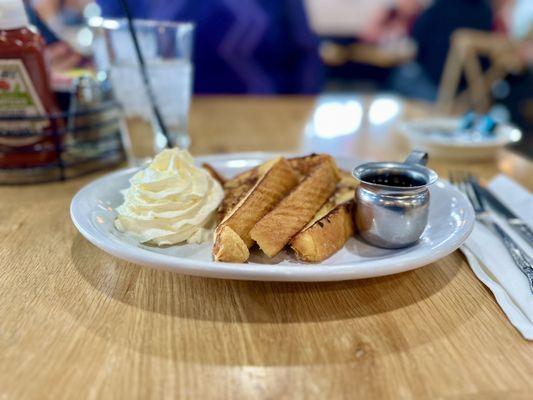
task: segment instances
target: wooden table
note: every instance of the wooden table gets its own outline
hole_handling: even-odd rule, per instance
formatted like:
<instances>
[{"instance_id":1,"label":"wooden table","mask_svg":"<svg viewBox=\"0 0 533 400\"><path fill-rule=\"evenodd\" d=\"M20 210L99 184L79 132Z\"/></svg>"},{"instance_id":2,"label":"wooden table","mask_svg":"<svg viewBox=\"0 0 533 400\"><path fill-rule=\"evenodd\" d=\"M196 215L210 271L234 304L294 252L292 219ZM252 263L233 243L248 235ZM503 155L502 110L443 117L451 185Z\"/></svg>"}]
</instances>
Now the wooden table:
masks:
<instances>
[{"instance_id":1,"label":"wooden table","mask_svg":"<svg viewBox=\"0 0 533 400\"><path fill-rule=\"evenodd\" d=\"M0 188L0 399L199 398L307 399L366 398L386 399L437 398L532 398L533 343L527 343L509 323L489 292L474 276L459 251L422 269L387 277L335 283L278 283L228 281L190 277L142 268L107 255L87 242L69 221L69 202L74 193L97 175L62 183ZM199 98L194 101L191 122L194 154L232 151L313 149L377 159L402 159L409 148L394 133L394 124L401 113L409 115L424 112L424 108L410 104L397 107L387 100L353 98L352 106L361 110L361 120L340 122L314 110L314 98ZM503 153L497 163L463 165L432 162L432 166L444 175L448 168L470 168L488 178L501 169L531 187L532 164L510 153ZM351 125L356 133L338 136ZM323 137L315 135L310 119Z\"/></svg>"}]
</instances>

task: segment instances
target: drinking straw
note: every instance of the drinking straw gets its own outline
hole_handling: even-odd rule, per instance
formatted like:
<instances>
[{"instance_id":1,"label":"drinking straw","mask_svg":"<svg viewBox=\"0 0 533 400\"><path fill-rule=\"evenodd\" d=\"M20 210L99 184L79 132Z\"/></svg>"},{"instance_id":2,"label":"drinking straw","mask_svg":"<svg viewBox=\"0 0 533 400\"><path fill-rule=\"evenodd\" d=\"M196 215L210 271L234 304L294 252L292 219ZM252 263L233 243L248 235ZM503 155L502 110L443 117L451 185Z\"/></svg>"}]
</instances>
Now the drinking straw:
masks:
<instances>
[{"instance_id":1,"label":"drinking straw","mask_svg":"<svg viewBox=\"0 0 533 400\"><path fill-rule=\"evenodd\" d=\"M155 98L149 79L145 61L140 48L132 17L131 11L127 3L127 0L120 0L121 5L126 16L128 27L134 46L137 58L139 63L142 78L148 96L152 111L155 117L163 135L166 139L168 148L172 148L172 144L167 129L155 100Z\"/></svg>"}]
</instances>

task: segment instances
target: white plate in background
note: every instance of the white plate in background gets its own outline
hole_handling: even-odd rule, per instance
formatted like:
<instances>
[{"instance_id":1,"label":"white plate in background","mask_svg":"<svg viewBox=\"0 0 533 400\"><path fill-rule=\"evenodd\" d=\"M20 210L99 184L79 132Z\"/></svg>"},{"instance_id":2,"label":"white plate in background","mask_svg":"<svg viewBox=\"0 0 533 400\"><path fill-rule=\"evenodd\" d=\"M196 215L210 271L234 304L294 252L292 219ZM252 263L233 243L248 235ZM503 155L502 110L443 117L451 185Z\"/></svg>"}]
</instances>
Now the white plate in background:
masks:
<instances>
[{"instance_id":1,"label":"white plate in background","mask_svg":"<svg viewBox=\"0 0 533 400\"><path fill-rule=\"evenodd\" d=\"M461 122L461 118L420 118L401 123L398 128L399 132L410 141L411 147L427 152L430 157L457 160L478 160L494 158L498 150L506 145L520 140L522 135L520 130L512 125L499 123L495 129L494 136L490 137L485 137L480 140L468 140L455 136L436 135L429 133L432 130L449 132L451 133L455 131L459 128Z\"/></svg>"}]
</instances>

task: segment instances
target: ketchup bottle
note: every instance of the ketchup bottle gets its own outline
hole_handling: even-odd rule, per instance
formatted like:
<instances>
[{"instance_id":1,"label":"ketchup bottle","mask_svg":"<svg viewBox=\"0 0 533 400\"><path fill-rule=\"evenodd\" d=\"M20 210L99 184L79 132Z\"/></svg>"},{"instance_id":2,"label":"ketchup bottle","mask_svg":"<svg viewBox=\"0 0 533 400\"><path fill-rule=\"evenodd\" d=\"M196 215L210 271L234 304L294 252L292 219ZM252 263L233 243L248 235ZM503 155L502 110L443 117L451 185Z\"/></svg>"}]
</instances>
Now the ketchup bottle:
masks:
<instances>
[{"instance_id":1,"label":"ketchup bottle","mask_svg":"<svg viewBox=\"0 0 533 400\"><path fill-rule=\"evenodd\" d=\"M41 35L36 32L34 28L30 26L22 0L1 0L0 5L0 116L33 116L54 113L59 111L55 98L50 88L49 76L43 55L44 41ZM51 133L52 125L50 119L41 119L35 122L21 121L10 121L0 120L0 132L11 134L7 137L4 135L0 136L0 168L13 168L36 167L57 161L57 153L52 136L28 136L27 132L44 133Z\"/></svg>"}]
</instances>

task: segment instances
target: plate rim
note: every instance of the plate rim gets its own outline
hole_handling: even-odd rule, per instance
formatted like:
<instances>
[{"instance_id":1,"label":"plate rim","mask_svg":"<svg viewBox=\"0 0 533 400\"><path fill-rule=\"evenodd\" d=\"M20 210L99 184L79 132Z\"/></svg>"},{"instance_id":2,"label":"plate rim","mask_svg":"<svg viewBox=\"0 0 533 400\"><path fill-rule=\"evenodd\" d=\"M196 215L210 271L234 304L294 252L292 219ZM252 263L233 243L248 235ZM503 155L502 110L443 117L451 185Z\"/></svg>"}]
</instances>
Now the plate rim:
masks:
<instances>
[{"instance_id":1,"label":"plate rim","mask_svg":"<svg viewBox=\"0 0 533 400\"><path fill-rule=\"evenodd\" d=\"M448 123L457 122L461 119L452 117L438 117L436 118L426 117L416 118L399 122L397 129L399 133L408 139L431 146L465 149L497 149L516 142L507 134L492 141L463 142L453 141L446 141L443 139L437 139L428 137L418 132L414 132L415 128L413 125L417 123L424 123L432 121L437 121L441 123ZM508 130L519 128L513 124L506 123L502 123L502 126Z\"/></svg>"},{"instance_id":2,"label":"plate rim","mask_svg":"<svg viewBox=\"0 0 533 400\"><path fill-rule=\"evenodd\" d=\"M93 190L107 180L115 180L117 177L130 174L139 169L139 166L120 169L106 174L84 185L73 197L70 204L70 216L73 223L80 233L91 243L105 252L126 261L155 269L164 270L196 276L227 279L270 281L334 281L358 279L396 274L418 268L432 263L452 253L467 239L474 227L474 212L465 196L445 181L440 180L448 190L453 190L455 194L462 198L467 206L463 226L458 235L448 238L448 247L437 249L423 259L415 254L404 254L400 263L396 263L391 267L390 258L381 259L357 263L360 268L362 264L373 263L376 270L365 268L354 269L354 263L345 263L332 265L308 264L285 266L279 266L275 264L259 264L217 263L213 261L196 260L159 253L136 247L134 253L129 245L118 246L112 242L99 237L99 231L93 232L84 225L83 221L78 220L76 211L85 194ZM287 155L296 156L302 153L262 152L245 152L241 153L212 154L194 157L198 163L206 162L210 160L227 161L239 158L251 158L255 157L263 159L277 155ZM359 162L357 159L344 156L332 156L338 160L342 159ZM90 223L86 220L86 224L90 227Z\"/></svg>"}]
</instances>

